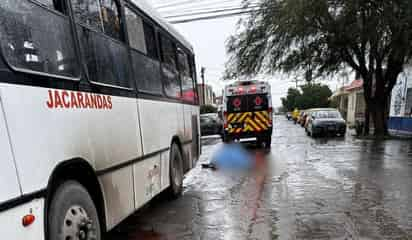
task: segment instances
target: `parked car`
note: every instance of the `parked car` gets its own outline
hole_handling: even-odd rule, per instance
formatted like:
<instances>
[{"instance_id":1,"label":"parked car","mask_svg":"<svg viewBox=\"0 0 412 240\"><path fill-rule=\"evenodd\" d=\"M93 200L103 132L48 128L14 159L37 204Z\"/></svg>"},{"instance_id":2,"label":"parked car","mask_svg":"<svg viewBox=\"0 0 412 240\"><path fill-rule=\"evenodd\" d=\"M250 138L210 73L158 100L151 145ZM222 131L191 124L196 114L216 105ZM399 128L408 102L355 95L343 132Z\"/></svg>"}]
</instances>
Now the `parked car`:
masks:
<instances>
[{"instance_id":1,"label":"parked car","mask_svg":"<svg viewBox=\"0 0 412 240\"><path fill-rule=\"evenodd\" d=\"M200 122L201 134L202 136L213 135L222 135L223 131L223 122L218 113L210 113L208 114L204 114L200 115Z\"/></svg>"},{"instance_id":2,"label":"parked car","mask_svg":"<svg viewBox=\"0 0 412 240\"><path fill-rule=\"evenodd\" d=\"M295 124L297 123L298 118L300 114L300 111L296 108L292 113L292 118Z\"/></svg>"},{"instance_id":3,"label":"parked car","mask_svg":"<svg viewBox=\"0 0 412 240\"><path fill-rule=\"evenodd\" d=\"M301 112L298 118L297 123L303 127L304 127L306 120L307 116L307 112L305 111L301 111Z\"/></svg>"},{"instance_id":4,"label":"parked car","mask_svg":"<svg viewBox=\"0 0 412 240\"><path fill-rule=\"evenodd\" d=\"M335 135L345 136L347 127L346 122L342 117L338 110L334 109L319 109L312 112L307 125L307 132L309 136L316 137L324 135L332 135L337 136Z\"/></svg>"}]
</instances>

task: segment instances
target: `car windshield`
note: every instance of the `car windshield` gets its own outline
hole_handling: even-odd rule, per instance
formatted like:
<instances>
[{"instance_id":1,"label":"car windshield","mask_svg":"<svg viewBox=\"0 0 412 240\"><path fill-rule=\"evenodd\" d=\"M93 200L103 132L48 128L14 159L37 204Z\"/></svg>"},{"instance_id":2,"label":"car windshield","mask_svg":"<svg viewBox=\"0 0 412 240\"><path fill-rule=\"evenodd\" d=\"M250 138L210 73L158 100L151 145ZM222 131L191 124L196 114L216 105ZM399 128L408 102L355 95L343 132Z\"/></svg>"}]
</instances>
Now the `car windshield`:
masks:
<instances>
[{"instance_id":1,"label":"car windshield","mask_svg":"<svg viewBox=\"0 0 412 240\"><path fill-rule=\"evenodd\" d=\"M315 116L316 117L320 119L327 119L325 118L332 119L337 119L341 118L341 116L339 112L337 111L320 111L316 113Z\"/></svg>"}]
</instances>

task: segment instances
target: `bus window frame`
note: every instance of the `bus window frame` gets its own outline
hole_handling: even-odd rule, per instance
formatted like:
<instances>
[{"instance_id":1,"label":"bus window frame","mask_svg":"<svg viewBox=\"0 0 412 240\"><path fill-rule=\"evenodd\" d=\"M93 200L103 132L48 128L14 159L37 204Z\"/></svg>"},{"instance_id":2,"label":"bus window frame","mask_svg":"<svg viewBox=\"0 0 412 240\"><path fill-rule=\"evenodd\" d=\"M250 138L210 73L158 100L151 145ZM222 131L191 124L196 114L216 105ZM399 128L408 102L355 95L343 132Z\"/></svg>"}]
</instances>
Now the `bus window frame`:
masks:
<instances>
[{"instance_id":1,"label":"bus window frame","mask_svg":"<svg viewBox=\"0 0 412 240\"><path fill-rule=\"evenodd\" d=\"M122 1L114 0L118 2L120 9L121 27L123 35L123 41L119 39L114 38L108 35L104 32L104 28L102 20L101 21L102 26L102 30L100 31L90 27L83 23L75 20L74 14L72 9L72 5L70 5L70 10L73 17L73 21L77 39L76 40L79 45L79 51L81 51L81 42L79 37L77 33L77 27L79 26L86 29L94 33L118 44L121 45L127 49L127 56L130 64L132 63L131 58L131 51L128 40L126 37L127 33L125 18L124 7ZM134 92L137 88L133 81L129 81L130 87L127 87L111 84L95 81L90 79L88 72L86 72L87 76L87 80L92 86L105 87L109 87L115 89L121 90L125 90L130 92ZM88 71L87 64L83 56L80 56L81 63L85 65L86 69L81 71ZM101 19L101 12L101 10L99 13ZM96 0L100 4L100 0ZM67 0L62 0L65 1Z\"/></svg>"},{"instance_id":2,"label":"bus window frame","mask_svg":"<svg viewBox=\"0 0 412 240\"><path fill-rule=\"evenodd\" d=\"M81 57L78 56L77 41L78 41L77 36L74 35L73 32L71 13L71 8L66 6L65 13L59 12L61 11L56 10L44 5L37 1L33 0L25 0L59 17L63 17L68 21L69 25L71 38L73 42L73 50L75 51L76 59L77 64L79 69L78 73L76 77L71 77L60 75L43 72L31 70L24 68L17 67L9 63L3 52L2 47L0 47L0 56L4 62L12 71L26 74L46 77L59 79L71 81L76 82L81 82L83 71L81 66L82 62ZM65 2L66 5L68 0L60 0Z\"/></svg>"},{"instance_id":3,"label":"bus window frame","mask_svg":"<svg viewBox=\"0 0 412 240\"><path fill-rule=\"evenodd\" d=\"M184 47L181 43L177 43L177 57L178 59L179 50L183 53L184 53L187 59L189 73L190 75L193 74L191 65L192 65L193 54ZM196 82L194 75L192 76L190 76L192 83L192 88L195 94L195 95L192 101L186 100L182 98L182 102L186 104L196 104L197 102L197 95L196 86L195 82ZM177 66L179 74L181 89L181 94L183 94L183 82L181 78L180 77L181 73L179 67L179 63L178 61ZM179 61L179 59L176 60Z\"/></svg>"},{"instance_id":4,"label":"bus window frame","mask_svg":"<svg viewBox=\"0 0 412 240\"><path fill-rule=\"evenodd\" d=\"M180 77L180 73L178 67L178 61L177 52L178 46L182 45L181 43L170 34L166 31L164 29L160 28L158 32L157 37L158 50L160 53L159 57L160 63L161 74L162 78L161 78L163 89L163 93L166 98L176 100L182 102L184 102L181 98L177 97L169 96L166 92L165 84L164 79L163 66L168 64L164 64L162 44L162 36L169 40L174 46L175 52L174 57L176 65L177 78L179 82L180 94L181 97L182 93L182 85Z\"/></svg>"},{"instance_id":5,"label":"bus window frame","mask_svg":"<svg viewBox=\"0 0 412 240\"><path fill-rule=\"evenodd\" d=\"M154 59L138 49L132 47L129 41L129 34L127 26L127 21L128 20L124 19L124 24L125 43L127 44L129 51L130 61L133 65L133 61L132 57L133 51L146 57L156 61L159 63L159 73L161 78L160 80L162 87L161 92L157 93L152 92L139 89L139 85L137 81L134 81L135 89L138 97L141 96L147 96L157 98L165 98L166 96L163 89L162 73L162 69L160 55L160 51L158 41L159 37L158 36L158 27L156 23L142 11L138 7L131 3L124 1L123 8L124 13L127 8L134 13L144 21L151 25L154 29L156 49L157 51L158 59ZM135 76L134 69L132 66L133 77ZM125 13L123 14L125 19Z\"/></svg>"},{"instance_id":6,"label":"bus window frame","mask_svg":"<svg viewBox=\"0 0 412 240\"><path fill-rule=\"evenodd\" d=\"M124 6L127 6L141 17L145 21L153 26L155 33L155 40L156 42L158 59L154 59L159 62L159 69L161 78L162 88L162 94L157 94L140 90L138 86L136 86L136 90L138 97L146 97L152 99L156 99L161 101L174 102L199 106L199 96L197 86L197 78L196 65L194 59L195 59L194 55L193 50L187 47L172 35L150 16L139 8L137 5L130 0L123 0ZM171 97L167 95L164 89L163 72L162 68L163 66L162 62L161 35L163 34L167 36L174 44L182 47L191 59L191 65L193 65L194 83L194 88L196 93L196 97L195 102L184 101L180 98ZM126 41L129 46L130 51L137 51L142 54L148 57L147 55L136 49L132 48L128 42L128 34L126 24L125 27ZM180 77L179 78L180 84L180 88L182 88ZM176 59L178 54L175 54ZM182 93L182 89L180 92Z\"/></svg>"}]
</instances>

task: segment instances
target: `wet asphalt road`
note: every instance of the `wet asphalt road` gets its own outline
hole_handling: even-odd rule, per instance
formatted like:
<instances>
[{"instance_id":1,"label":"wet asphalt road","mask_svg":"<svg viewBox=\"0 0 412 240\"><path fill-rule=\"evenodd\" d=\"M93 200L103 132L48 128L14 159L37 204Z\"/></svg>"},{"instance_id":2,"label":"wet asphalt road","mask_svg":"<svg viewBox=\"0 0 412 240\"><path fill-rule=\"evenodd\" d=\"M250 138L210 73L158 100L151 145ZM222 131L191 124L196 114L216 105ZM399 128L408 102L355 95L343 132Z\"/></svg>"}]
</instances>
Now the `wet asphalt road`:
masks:
<instances>
[{"instance_id":1,"label":"wet asphalt road","mask_svg":"<svg viewBox=\"0 0 412 240\"><path fill-rule=\"evenodd\" d=\"M281 117L276 117L275 122L275 131L273 135L272 151L259 166L258 170L240 173L202 169L199 164L208 162L213 154L222 144L218 138L208 138L203 140L203 154L197 167L186 176L184 193L182 197L172 202L158 198L127 220L107 236L108 240L172 239L210 239L214 240L269 239L401 239L412 239L412 141L400 140L393 140L382 142L356 139L349 134L344 138L322 139L312 139L307 137L303 129ZM249 149L250 153L254 154L259 150Z\"/></svg>"}]
</instances>

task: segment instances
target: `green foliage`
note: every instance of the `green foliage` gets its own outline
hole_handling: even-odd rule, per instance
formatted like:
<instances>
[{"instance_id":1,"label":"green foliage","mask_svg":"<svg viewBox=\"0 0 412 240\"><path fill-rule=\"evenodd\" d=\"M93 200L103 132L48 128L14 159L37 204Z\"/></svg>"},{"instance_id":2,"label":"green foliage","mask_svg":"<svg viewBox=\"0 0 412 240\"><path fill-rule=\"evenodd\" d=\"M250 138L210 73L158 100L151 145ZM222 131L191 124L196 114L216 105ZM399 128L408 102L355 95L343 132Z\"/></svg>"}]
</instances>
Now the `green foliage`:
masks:
<instances>
[{"instance_id":1,"label":"green foliage","mask_svg":"<svg viewBox=\"0 0 412 240\"><path fill-rule=\"evenodd\" d=\"M282 98L283 107L289 111L293 111L294 108L302 109L319 108L329 107L330 103L329 99L332 93L328 86L319 84L308 84L301 87L301 91L292 87L288 90L288 94L286 98Z\"/></svg>"},{"instance_id":2,"label":"green foliage","mask_svg":"<svg viewBox=\"0 0 412 240\"><path fill-rule=\"evenodd\" d=\"M217 113L217 108L212 105L202 105L200 108L200 112L201 114L212 113Z\"/></svg>"},{"instance_id":3,"label":"green foliage","mask_svg":"<svg viewBox=\"0 0 412 240\"><path fill-rule=\"evenodd\" d=\"M271 73L275 71L282 70L286 72L297 71L305 72L311 70L319 76L325 73L333 73L346 66L350 66L361 73L370 71L375 72L379 66L386 68L395 67L394 61L402 66L412 55L412 1L408 0L284 0L262 0L259 11L250 15L248 19L242 22L240 26L240 31L229 39L227 49L231 57L227 66L227 77L235 77L246 75L253 75L263 71Z\"/></svg>"},{"instance_id":4,"label":"green foliage","mask_svg":"<svg viewBox=\"0 0 412 240\"><path fill-rule=\"evenodd\" d=\"M298 101L298 99L301 95L300 91L298 89L294 88L289 88L288 91L288 93L286 97L281 99L284 110L285 109L289 112L293 111L295 107L299 106Z\"/></svg>"},{"instance_id":5,"label":"green foliage","mask_svg":"<svg viewBox=\"0 0 412 240\"><path fill-rule=\"evenodd\" d=\"M261 0L259 9L239 24L239 31L229 39L227 47L230 58L227 64L226 78L236 78L244 76L249 76L264 72L272 74L276 71L291 72L303 75L308 72L313 72L314 77L321 77L327 74L333 74L350 67L361 75L364 81L364 92L366 103L374 120L375 130L380 131L386 127L386 112L388 107L387 100L398 77L406 63L412 59L412 0Z\"/></svg>"}]
</instances>

